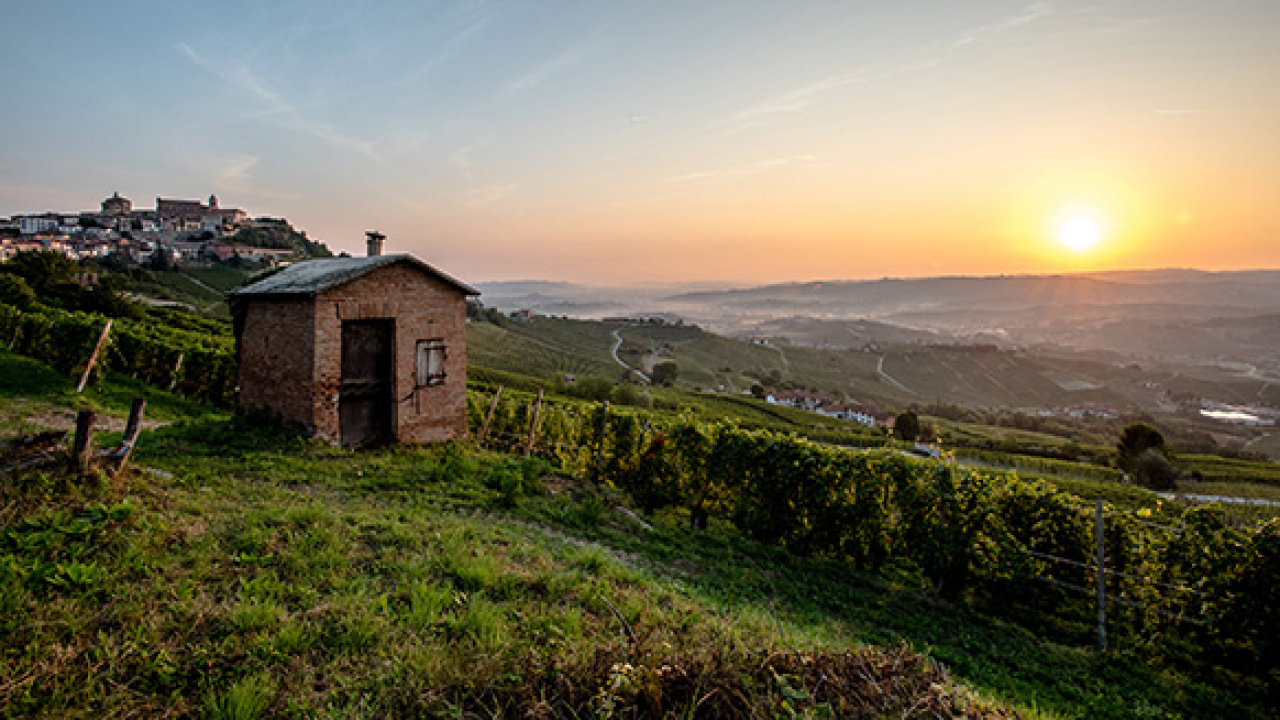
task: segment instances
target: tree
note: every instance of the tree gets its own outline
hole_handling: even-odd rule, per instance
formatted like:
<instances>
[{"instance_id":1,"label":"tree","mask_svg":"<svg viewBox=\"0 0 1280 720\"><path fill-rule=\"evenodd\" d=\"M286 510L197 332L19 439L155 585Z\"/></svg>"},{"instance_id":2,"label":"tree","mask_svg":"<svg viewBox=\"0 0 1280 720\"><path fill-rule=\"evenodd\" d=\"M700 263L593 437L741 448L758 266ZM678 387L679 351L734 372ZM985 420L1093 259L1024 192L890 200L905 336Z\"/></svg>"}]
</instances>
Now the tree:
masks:
<instances>
[{"instance_id":1,"label":"tree","mask_svg":"<svg viewBox=\"0 0 1280 720\"><path fill-rule=\"evenodd\" d=\"M919 418L915 412L908 410L898 415L895 420L894 427L894 435L899 439L908 442L915 442L920 436L921 428Z\"/></svg>"},{"instance_id":2,"label":"tree","mask_svg":"<svg viewBox=\"0 0 1280 720\"><path fill-rule=\"evenodd\" d=\"M1167 457L1168 453L1163 435L1153 425L1146 423L1133 423L1124 428L1118 441L1115 460L1117 467L1131 474L1135 471L1137 461L1147 450L1155 450Z\"/></svg>"},{"instance_id":3,"label":"tree","mask_svg":"<svg viewBox=\"0 0 1280 720\"><path fill-rule=\"evenodd\" d=\"M676 362L670 361L663 361L655 365L651 374L651 380L654 384L668 387L673 386L679 374L679 368Z\"/></svg>"},{"instance_id":4,"label":"tree","mask_svg":"<svg viewBox=\"0 0 1280 720\"><path fill-rule=\"evenodd\" d=\"M148 261L148 268L154 271L161 272L171 271L175 269L175 265L171 251L163 248L157 248L151 255Z\"/></svg>"},{"instance_id":5,"label":"tree","mask_svg":"<svg viewBox=\"0 0 1280 720\"><path fill-rule=\"evenodd\" d=\"M26 309L36 302L36 295L34 291L23 277L11 274L0 274L0 303L11 305L20 309Z\"/></svg>"},{"instance_id":6,"label":"tree","mask_svg":"<svg viewBox=\"0 0 1280 720\"><path fill-rule=\"evenodd\" d=\"M1155 448L1151 448L1142 452L1133 463L1133 475L1136 483L1151 490L1162 491L1167 491L1175 489L1182 473L1171 464L1164 454Z\"/></svg>"},{"instance_id":7,"label":"tree","mask_svg":"<svg viewBox=\"0 0 1280 720\"><path fill-rule=\"evenodd\" d=\"M78 269L76 263L60 252L43 250L39 251L18 253L0 267L0 272L21 276L37 295L45 298L59 294L61 287L74 283L74 276Z\"/></svg>"}]
</instances>

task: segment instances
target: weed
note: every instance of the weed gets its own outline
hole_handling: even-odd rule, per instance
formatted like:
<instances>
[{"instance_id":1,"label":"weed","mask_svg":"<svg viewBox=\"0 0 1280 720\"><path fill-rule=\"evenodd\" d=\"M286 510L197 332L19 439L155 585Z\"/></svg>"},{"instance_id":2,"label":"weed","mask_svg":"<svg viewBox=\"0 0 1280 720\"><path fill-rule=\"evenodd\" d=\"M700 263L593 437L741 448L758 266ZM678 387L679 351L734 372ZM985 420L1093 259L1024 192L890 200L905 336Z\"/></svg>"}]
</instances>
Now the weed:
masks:
<instances>
[{"instance_id":1,"label":"weed","mask_svg":"<svg viewBox=\"0 0 1280 720\"><path fill-rule=\"evenodd\" d=\"M262 715L270 705L273 688L269 680L261 675L239 680L222 694L211 694L207 697L204 707L208 720L254 720Z\"/></svg>"},{"instance_id":2,"label":"weed","mask_svg":"<svg viewBox=\"0 0 1280 720\"><path fill-rule=\"evenodd\" d=\"M451 630L459 637L475 643L482 652L490 653L498 649L507 639L509 631L504 612L501 606L480 594L476 594L467 598L461 609L451 624Z\"/></svg>"},{"instance_id":3,"label":"weed","mask_svg":"<svg viewBox=\"0 0 1280 720\"><path fill-rule=\"evenodd\" d=\"M412 626L419 629L428 629L441 622L454 603L455 592L451 586L442 582L417 581L409 588L409 602L403 618Z\"/></svg>"}]
</instances>

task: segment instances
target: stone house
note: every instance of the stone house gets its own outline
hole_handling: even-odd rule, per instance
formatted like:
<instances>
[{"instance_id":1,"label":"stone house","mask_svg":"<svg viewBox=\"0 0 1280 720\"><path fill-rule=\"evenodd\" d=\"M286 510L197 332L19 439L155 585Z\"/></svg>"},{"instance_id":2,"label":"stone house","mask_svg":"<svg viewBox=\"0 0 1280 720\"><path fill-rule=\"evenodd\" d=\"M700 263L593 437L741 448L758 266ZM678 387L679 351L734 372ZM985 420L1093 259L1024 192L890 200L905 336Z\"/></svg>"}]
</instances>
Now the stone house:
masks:
<instances>
[{"instance_id":1,"label":"stone house","mask_svg":"<svg viewBox=\"0 0 1280 720\"><path fill-rule=\"evenodd\" d=\"M390 442L429 443L466 437L466 301L476 290L409 255L379 255L381 239L370 239L370 257L317 259L296 264L231 294L239 359L238 406L242 409L263 409L321 439L348 447Z\"/></svg>"}]
</instances>

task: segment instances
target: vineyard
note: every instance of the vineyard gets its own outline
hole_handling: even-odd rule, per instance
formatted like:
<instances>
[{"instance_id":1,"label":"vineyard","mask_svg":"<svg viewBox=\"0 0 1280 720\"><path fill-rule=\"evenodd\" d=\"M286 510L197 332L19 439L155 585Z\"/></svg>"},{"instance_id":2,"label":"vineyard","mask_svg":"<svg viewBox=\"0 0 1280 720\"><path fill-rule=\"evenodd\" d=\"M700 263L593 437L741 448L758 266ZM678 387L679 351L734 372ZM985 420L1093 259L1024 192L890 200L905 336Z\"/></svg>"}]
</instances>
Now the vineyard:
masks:
<instances>
[{"instance_id":1,"label":"vineyard","mask_svg":"<svg viewBox=\"0 0 1280 720\"><path fill-rule=\"evenodd\" d=\"M609 484L627 491L642 510L680 513L695 531L717 522L800 556L834 559L874 574L908 574L938 595L1083 640L1092 636L1092 618L1102 604L1111 638L1131 646L1163 647L1240 673L1262 672L1274 684L1280 671L1280 520L1236 528L1215 508L1183 510L1171 504L1155 509L1107 509L1103 519L1082 498L1002 469L970 468L904 457L880 436L815 437L838 444L872 446L862 450L823 444L791 434L701 421L691 415L572 401L537 401L531 394L489 387L468 394L468 417L474 436L493 450L543 457L564 473ZM225 407L234 401L235 371L231 339L223 327L178 327L116 319L93 372L113 371ZM0 339L17 352L41 359L66 374L81 374L107 326L104 317L47 309L29 313L0 305ZM1066 471L1068 462L1020 459L1023 470ZM1100 469L1085 480L1109 480L1111 473ZM519 493L518 478L504 492Z\"/></svg>"},{"instance_id":2,"label":"vineyard","mask_svg":"<svg viewBox=\"0 0 1280 720\"><path fill-rule=\"evenodd\" d=\"M160 323L115 319L105 337L105 344L91 370L91 380L111 371L221 407L232 407L237 377L232 338L225 323L184 318L184 327L165 326ZM25 311L0 303L0 340L15 352L44 361L61 372L73 375L83 374L109 322L102 316L43 307Z\"/></svg>"},{"instance_id":3,"label":"vineyard","mask_svg":"<svg viewBox=\"0 0 1280 720\"><path fill-rule=\"evenodd\" d=\"M1183 509L1172 503L1133 510L1093 504L1044 482L1026 480L1011 472L914 459L886 447L858 450L820 444L795 436L588 404L552 404L474 392L469 396L469 419L476 438L497 450L541 456L568 472L601 479L627 491L642 510L680 512L695 530L715 521L729 524L748 536L798 555L847 561L864 572L914 575L936 594L1089 643L1094 636L1100 596L1106 616L1103 629L1118 645L1179 648L1203 661L1245 672L1264 667L1274 681L1280 668L1280 520L1237 528L1216 508Z\"/></svg>"}]
</instances>

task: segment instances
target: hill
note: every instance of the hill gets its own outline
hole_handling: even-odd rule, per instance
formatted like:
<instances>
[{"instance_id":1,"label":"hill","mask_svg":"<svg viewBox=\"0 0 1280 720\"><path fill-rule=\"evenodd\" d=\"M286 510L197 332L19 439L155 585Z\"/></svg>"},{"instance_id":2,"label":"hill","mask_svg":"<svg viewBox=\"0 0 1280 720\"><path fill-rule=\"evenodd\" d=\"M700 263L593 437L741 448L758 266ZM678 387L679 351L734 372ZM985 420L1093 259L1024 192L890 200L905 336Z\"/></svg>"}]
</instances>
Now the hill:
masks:
<instances>
[{"instance_id":1,"label":"hill","mask_svg":"<svg viewBox=\"0 0 1280 720\"><path fill-rule=\"evenodd\" d=\"M526 321L473 322L469 329L472 364L532 376L549 383L569 375L607 378L612 382L633 381L660 361L674 361L679 368L678 386L698 393L740 397L753 387L775 390L794 388L875 405L888 412L945 402L985 412L1013 412L1057 421L1066 440L1096 442L1099 436L1113 437L1122 418L1155 417L1176 440L1196 438L1227 448L1271 449L1261 441L1273 428L1229 425L1208 418L1198 412L1206 401L1235 405L1280 404L1280 385L1255 370L1173 362L1167 358L1151 362L1012 348L993 343L943 342L938 336L867 321L787 320L766 327L803 336L806 344L787 336L734 339L693 326L647 322L609 323L534 315ZM853 340L855 348L821 340L832 335ZM1236 330L1229 322L1216 326L1223 334ZM1244 335L1266 343L1264 336Z\"/></svg>"},{"instance_id":2,"label":"hill","mask_svg":"<svg viewBox=\"0 0 1280 720\"><path fill-rule=\"evenodd\" d=\"M695 533L680 513L641 511L616 491L552 469L539 459L522 460L470 447L398 448L356 453L318 445L244 418L235 419L152 391L147 394L169 424L145 431L128 483L46 472L7 478L1 486L0 577L5 677L0 696L6 714L57 716L145 715L382 717L412 714L575 715L609 712L649 716L770 717L785 715L948 717L1131 717L1134 713L1263 718L1267 710L1258 695L1229 688L1217 674L1169 672L1135 648L1100 654L993 617L922 592L911 574L883 577L751 540L722 521ZM113 377L80 401L67 380L37 364L0 351L0 409L25 428L86 401L115 417L134 385Z\"/></svg>"}]
</instances>

